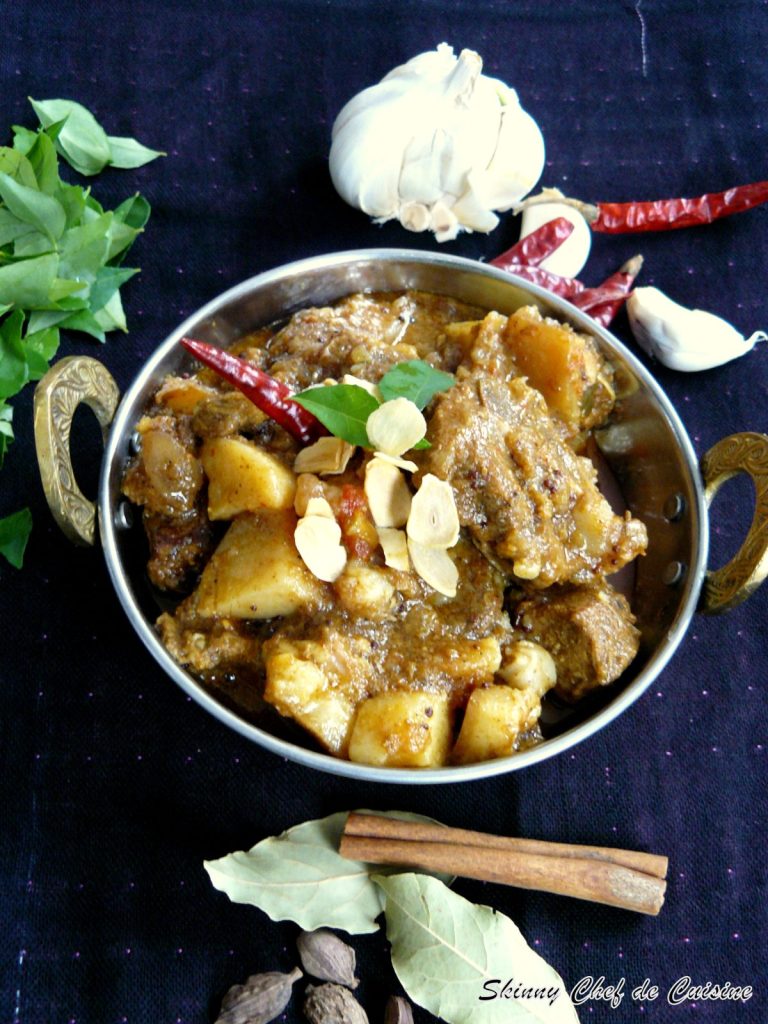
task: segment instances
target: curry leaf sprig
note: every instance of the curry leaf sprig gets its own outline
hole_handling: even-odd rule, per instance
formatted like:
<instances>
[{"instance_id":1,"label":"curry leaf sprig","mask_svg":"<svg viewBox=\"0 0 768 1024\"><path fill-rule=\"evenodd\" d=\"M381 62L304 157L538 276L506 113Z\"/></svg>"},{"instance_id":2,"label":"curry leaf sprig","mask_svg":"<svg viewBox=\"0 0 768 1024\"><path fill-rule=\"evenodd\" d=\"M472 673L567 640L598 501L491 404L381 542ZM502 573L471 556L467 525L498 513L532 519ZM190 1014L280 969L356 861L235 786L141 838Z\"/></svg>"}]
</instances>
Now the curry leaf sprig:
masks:
<instances>
[{"instance_id":1,"label":"curry leaf sprig","mask_svg":"<svg viewBox=\"0 0 768 1024\"><path fill-rule=\"evenodd\" d=\"M334 435L356 446L372 448L366 429L367 418L380 407L380 401L376 393L354 383L343 383L330 386L316 386L294 395L293 399L309 411ZM407 398L422 411L435 395L452 387L455 382L453 375L436 369L424 361L411 360L397 364L382 377L377 386L382 401L390 401L399 398ZM415 448L426 448L430 444L424 440L416 443Z\"/></svg>"},{"instance_id":2,"label":"curry leaf sprig","mask_svg":"<svg viewBox=\"0 0 768 1024\"><path fill-rule=\"evenodd\" d=\"M14 438L13 409L6 403L29 383L41 379L58 349L61 329L80 331L103 343L109 330L128 331L119 288L139 271L123 265L124 257L150 217L150 204L137 192L113 210L105 210L88 188L69 183L59 176L59 155L82 175L94 175L107 166L135 168L162 154L132 139L108 136L90 112L72 100L30 100L41 124L37 131L13 125L13 144L0 147L0 467ZM0 553L14 566L20 569L32 522L28 508L0 519Z\"/></svg>"}]
</instances>

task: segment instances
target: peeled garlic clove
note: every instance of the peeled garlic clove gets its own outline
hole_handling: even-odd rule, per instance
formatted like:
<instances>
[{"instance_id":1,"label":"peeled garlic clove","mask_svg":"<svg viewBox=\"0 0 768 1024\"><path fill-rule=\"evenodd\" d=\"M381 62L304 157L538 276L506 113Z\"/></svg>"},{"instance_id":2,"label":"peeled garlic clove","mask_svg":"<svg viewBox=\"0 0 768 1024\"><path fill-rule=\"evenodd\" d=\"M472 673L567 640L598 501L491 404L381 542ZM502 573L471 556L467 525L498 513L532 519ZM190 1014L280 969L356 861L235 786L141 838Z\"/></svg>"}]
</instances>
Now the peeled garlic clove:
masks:
<instances>
[{"instance_id":1,"label":"peeled garlic clove","mask_svg":"<svg viewBox=\"0 0 768 1024\"><path fill-rule=\"evenodd\" d=\"M549 652L539 644L529 641L520 641L513 644L506 653L503 664L496 674L503 682L517 689L532 689L540 696L555 686L557 681L557 672L555 663Z\"/></svg>"},{"instance_id":2,"label":"peeled garlic clove","mask_svg":"<svg viewBox=\"0 0 768 1024\"><path fill-rule=\"evenodd\" d=\"M544 203L527 206L522 212L520 238L522 239L549 221L561 217L568 219L574 226L574 231L552 254L541 261L540 266L553 273L568 277L576 277L585 265L591 249L592 232L586 220L578 210L565 204L551 203Z\"/></svg>"},{"instance_id":3,"label":"peeled garlic clove","mask_svg":"<svg viewBox=\"0 0 768 1024\"><path fill-rule=\"evenodd\" d=\"M445 596L452 597L456 595L458 580L458 571L455 564L448 553L444 548L427 547L415 541L409 536L407 542L408 550L413 567L419 576L431 587Z\"/></svg>"},{"instance_id":4,"label":"peeled garlic clove","mask_svg":"<svg viewBox=\"0 0 768 1024\"><path fill-rule=\"evenodd\" d=\"M398 398L382 403L375 411L370 414L366 422L366 431L372 447L389 455L398 456L410 449L423 438L426 432L426 422L421 412L413 402L403 397Z\"/></svg>"},{"instance_id":5,"label":"peeled garlic clove","mask_svg":"<svg viewBox=\"0 0 768 1024\"><path fill-rule=\"evenodd\" d=\"M318 578L327 582L334 582L344 569L347 559L347 552L341 544L341 530L337 522L324 516L308 515L299 520L295 529L294 538L297 549L307 568Z\"/></svg>"},{"instance_id":6,"label":"peeled garlic clove","mask_svg":"<svg viewBox=\"0 0 768 1024\"><path fill-rule=\"evenodd\" d=\"M355 446L348 443L341 438L328 436L319 438L316 442L301 450L296 457L293 468L296 473L310 473L339 474L343 472L355 451Z\"/></svg>"},{"instance_id":7,"label":"peeled garlic clove","mask_svg":"<svg viewBox=\"0 0 768 1024\"><path fill-rule=\"evenodd\" d=\"M411 506L411 493L402 472L395 466L375 456L366 466L364 489L374 523L377 527L401 527L407 522Z\"/></svg>"},{"instance_id":8,"label":"peeled garlic clove","mask_svg":"<svg viewBox=\"0 0 768 1024\"><path fill-rule=\"evenodd\" d=\"M757 341L765 340L768 336L760 330L746 339L729 323L716 315L699 309L692 310L678 304L655 287L642 287L634 289L627 302L627 310L633 335L642 348L670 368L687 372L703 370L719 366L751 351Z\"/></svg>"},{"instance_id":9,"label":"peeled garlic clove","mask_svg":"<svg viewBox=\"0 0 768 1024\"><path fill-rule=\"evenodd\" d=\"M377 528L378 538L383 552L386 565L397 570L407 572L410 566L407 543L407 536L404 530L391 528Z\"/></svg>"},{"instance_id":10,"label":"peeled garlic clove","mask_svg":"<svg viewBox=\"0 0 768 1024\"><path fill-rule=\"evenodd\" d=\"M431 474L426 473L416 494L412 500L406 528L409 539L425 547L444 548L452 547L458 541L460 525L453 491L450 485Z\"/></svg>"}]
</instances>

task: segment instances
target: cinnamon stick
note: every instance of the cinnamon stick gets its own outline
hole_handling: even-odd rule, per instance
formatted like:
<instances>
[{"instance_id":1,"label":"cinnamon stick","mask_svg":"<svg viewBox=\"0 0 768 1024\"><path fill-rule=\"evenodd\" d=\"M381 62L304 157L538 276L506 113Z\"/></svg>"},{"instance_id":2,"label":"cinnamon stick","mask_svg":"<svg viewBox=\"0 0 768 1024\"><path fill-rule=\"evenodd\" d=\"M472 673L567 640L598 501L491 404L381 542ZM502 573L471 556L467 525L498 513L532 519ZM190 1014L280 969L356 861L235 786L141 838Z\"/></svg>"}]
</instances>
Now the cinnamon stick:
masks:
<instances>
[{"instance_id":1,"label":"cinnamon stick","mask_svg":"<svg viewBox=\"0 0 768 1024\"><path fill-rule=\"evenodd\" d=\"M354 860L407 866L575 897L653 915L658 914L665 896L667 859L653 855L596 847L585 847L495 836L437 825L369 815L351 814L342 836L340 854ZM653 870L641 870L634 866L639 863Z\"/></svg>"}]
</instances>

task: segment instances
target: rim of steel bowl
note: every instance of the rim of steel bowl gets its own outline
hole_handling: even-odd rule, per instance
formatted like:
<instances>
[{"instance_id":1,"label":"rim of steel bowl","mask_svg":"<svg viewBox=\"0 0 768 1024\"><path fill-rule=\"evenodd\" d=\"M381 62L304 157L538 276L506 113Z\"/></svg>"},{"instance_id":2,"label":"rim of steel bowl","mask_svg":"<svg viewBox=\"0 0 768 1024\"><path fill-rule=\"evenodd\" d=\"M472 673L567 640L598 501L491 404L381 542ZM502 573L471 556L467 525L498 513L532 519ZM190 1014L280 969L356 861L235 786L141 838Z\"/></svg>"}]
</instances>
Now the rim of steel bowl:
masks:
<instances>
[{"instance_id":1,"label":"rim of steel bowl","mask_svg":"<svg viewBox=\"0 0 768 1024\"><path fill-rule=\"evenodd\" d=\"M698 474L698 461L686 431L673 405L648 371L620 341L571 304L530 283L471 259L407 249L364 249L327 254L289 263L252 277L211 300L179 325L151 356L124 395L108 440L99 484L99 517L102 543L109 572L120 601L135 630L158 664L190 697L222 723L276 755L308 767L359 780L405 784L455 783L492 777L531 766L570 749L610 723L638 699L669 662L688 627L695 610L706 567L709 537L705 502ZM524 751L490 761L428 769L378 767L355 763L302 747L267 732L219 702L203 685L171 658L140 606L119 551L116 521L126 439L133 432L136 401L148 399L148 382L177 348L179 339L204 321L211 320L229 304L288 277L295 278L324 269L334 270L350 267L348 294L359 289L354 271L355 265L377 263L416 263L476 275L485 275L521 290L576 327L597 337L610 349L618 353L645 388L649 390L675 436L692 479L695 508L690 508L693 558L681 587L678 611L671 626L637 676L603 708L571 728ZM254 323L242 331L261 326Z\"/></svg>"}]
</instances>

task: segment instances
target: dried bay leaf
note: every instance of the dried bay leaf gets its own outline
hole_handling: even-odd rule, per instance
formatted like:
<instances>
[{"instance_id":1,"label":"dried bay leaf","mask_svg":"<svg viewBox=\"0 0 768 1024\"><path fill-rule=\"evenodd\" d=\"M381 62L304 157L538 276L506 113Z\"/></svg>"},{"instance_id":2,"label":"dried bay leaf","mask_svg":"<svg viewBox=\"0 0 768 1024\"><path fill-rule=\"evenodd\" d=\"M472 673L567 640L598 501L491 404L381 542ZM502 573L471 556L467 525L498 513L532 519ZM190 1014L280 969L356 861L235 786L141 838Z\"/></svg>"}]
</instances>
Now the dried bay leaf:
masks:
<instances>
[{"instance_id":1,"label":"dried bay leaf","mask_svg":"<svg viewBox=\"0 0 768 1024\"><path fill-rule=\"evenodd\" d=\"M381 889L372 880L372 874L382 875L399 869L374 866L340 857L338 847L349 812L340 812L321 819L305 822L279 835L262 841L249 850L236 852L204 864L213 885L235 902L256 905L274 921L291 920L308 932L328 926L354 935L378 931L376 919L384 909ZM393 816L422 820L419 816L398 813Z\"/></svg>"},{"instance_id":2,"label":"dried bay leaf","mask_svg":"<svg viewBox=\"0 0 768 1024\"><path fill-rule=\"evenodd\" d=\"M529 947L512 920L488 907L472 904L432 877L411 873L404 873L388 877L376 876L376 881L386 895L385 912L388 938L392 946L392 964L403 987L413 1001L450 1024L570 1024L579 1020L560 976ZM510 997L500 994L506 989Z\"/></svg>"}]
</instances>

